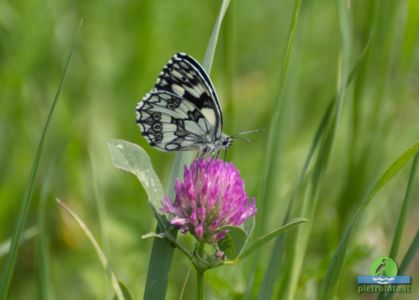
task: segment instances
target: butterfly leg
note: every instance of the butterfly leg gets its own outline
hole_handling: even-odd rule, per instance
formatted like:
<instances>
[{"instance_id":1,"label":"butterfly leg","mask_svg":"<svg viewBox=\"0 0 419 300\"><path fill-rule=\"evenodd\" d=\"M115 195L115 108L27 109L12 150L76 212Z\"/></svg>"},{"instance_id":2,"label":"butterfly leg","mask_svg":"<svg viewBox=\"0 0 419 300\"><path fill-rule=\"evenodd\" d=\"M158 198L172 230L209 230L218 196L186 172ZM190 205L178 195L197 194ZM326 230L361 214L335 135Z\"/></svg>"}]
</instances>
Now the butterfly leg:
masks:
<instances>
[{"instance_id":1,"label":"butterfly leg","mask_svg":"<svg viewBox=\"0 0 419 300\"><path fill-rule=\"evenodd\" d=\"M208 173L208 169L210 165L213 161L215 156L213 153L208 163L206 168L206 172Z\"/></svg>"},{"instance_id":2,"label":"butterfly leg","mask_svg":"<svg viewBox=\"0 0 419 300\"><path fill-rule=\"evenodd\" d=\"M201 153L197 152L199 153L197 156L196 160L199 160L203 159L204 155L205 157L206 152L204 151Z\"/></svg>"},{"instance_id":3,"label":"butterfly leg","mask_svg":"<svg viewBox=\"0 0 419 300\"><path fill-rule=\"evenodd\" d=\"M203 159L204 155L205 157L206 152L204 151L201 153L197 152L197 157L194 159L198 161L202 159ZM196 184L198 175L199 171L199 168L198 168L196 173L195 182Z\"/></svg>"},{"instance_id":4,"label":"butterfly leg","mask_svg":"<svg viewBox=\"0 0 419 300\"><path fill-rule=\"evenodd\" d=\"M216 155L215 156L216 159L220 158L219 157L220 151L217 151Z\"/></svg>"},{"instance_id":5,"label":"butterfly leg","mask_svg":"<svg viewBox=\"0 0 419 300\"><path fill-rule=\"evenodd\" d=\"M218 159L219 154L219 150L218 152L214 154L213 152L211 158L206 167L206 172L208 172L208 169L210 165L214 160Z\"/></svg>"},{"instance_id":6,"label":"butterfly leg","mask_svg":"<svg viewBox=\"0 0 419 300\"><path fill-rule=\"evenodd\" d=\"M224 165L225 166L227 154L227 147L224 151L223 159Z\"/></svg>"},{"instance_id":7,"label":"butterfly leg","mask_svg":"<svg viewBox=\"0 0 419 300\"><path fill-rule=\"evenodd\" d=\"M213 155L213 159L218 160L220 152L221 151L217 151L215 155Z\"/></svg>"}]
</instances>

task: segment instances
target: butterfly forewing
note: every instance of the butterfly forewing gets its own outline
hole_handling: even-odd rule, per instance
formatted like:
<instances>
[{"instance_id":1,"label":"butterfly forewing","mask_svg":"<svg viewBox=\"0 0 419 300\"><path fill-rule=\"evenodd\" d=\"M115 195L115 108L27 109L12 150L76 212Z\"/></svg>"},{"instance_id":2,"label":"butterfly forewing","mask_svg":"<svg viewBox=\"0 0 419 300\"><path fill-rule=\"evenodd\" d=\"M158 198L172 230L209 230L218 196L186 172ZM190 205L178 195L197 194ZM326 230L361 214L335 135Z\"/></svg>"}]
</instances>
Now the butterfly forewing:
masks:
<instances>
[{"instance_id":1,"label":"butterfly forewing","mask_svg":"<svg viewBox=\"0 0 419 300\"><path fill-rule=\"evenodd\" d=\"M178 53L172 57L161 72L155 86L155 90L164 90L175 94L182 98L190 101L198 108L208 121L214 128L214 138L218 139L220 137L222 130L222 116L221 111L216 93L208 76L205 71L198 62L188 55L183 53Z\"/></svg>"},{"instance_id":2,"label":"butterfly forewing","mask_svg":"<svg viewBox=\"0 0 419 300\"><path fill-rule=\"evenodd\" d=\"M137 106L137 122L141 128L141 132L150 145L165 151L182 151L191 150L212 151L220 141L222 137L222 116L216 93L208 76L198 62L186 54L178 53L171 58L160 74L153 90L143 98Z\"/></svg>"}]
</instances>

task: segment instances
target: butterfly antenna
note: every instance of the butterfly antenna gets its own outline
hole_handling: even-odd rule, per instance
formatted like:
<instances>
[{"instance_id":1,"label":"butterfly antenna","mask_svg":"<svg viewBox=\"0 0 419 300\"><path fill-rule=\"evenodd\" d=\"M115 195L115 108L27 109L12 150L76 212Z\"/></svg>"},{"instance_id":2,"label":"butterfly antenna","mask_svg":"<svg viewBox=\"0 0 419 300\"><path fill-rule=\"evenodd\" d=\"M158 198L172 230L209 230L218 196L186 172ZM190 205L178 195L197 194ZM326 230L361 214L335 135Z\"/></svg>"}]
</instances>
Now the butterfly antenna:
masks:
<instances>
[{"instance_id":1,"label":"butterfly antenna","mask_svg":"<svg viewBox=\"0 0 419 300\"><path fill-rule=\"evenodd\" d=\"M251 133L261 132L265 132L264 130L258 129L256 130L254 130L241 132L237 134L232 135L231 138L237 139L240 140L247 142L251 142L251 140L249 139L243 138L239 136Z\"/></svg>"},{"instance_id":2,"label":"butterfly antenna","mask_svg":"<svg viewBox=\"0 0 419 300\"><path fill-rule=\"evenodd\" d=\"M246 138L240 137L236 135L232 135L231 138L239 140L246 142L251 142L251 140Z\"/></svg>"},{"instance_id":3,"label":"butterfly antenna","mask_svg":"<svg viewBox=\"0 0 419 300\"><path fill-rule=\"evenodd\" d=\"M259 129L255 129L257 130L244 131L237 134L235 135L243 135L253 133L261 132L265 132L265 130Z\"/></svg>"}]
</instances>

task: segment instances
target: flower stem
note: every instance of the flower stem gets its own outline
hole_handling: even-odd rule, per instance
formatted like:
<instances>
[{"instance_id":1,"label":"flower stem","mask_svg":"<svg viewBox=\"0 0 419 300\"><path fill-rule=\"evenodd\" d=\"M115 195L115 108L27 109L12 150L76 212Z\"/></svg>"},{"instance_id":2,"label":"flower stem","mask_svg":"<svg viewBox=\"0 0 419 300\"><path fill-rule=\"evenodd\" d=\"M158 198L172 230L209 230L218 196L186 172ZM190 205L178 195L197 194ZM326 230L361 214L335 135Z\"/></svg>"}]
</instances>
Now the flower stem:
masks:
<instances>
[{"instance_id":1,"label":"flower stem","mask_svg":"<svg viewBox=\"0 0 419 300\"><path fill-rule=\"evenodd\" d=\"M204 270L198 267L196 267L197 275L197 300L203 300L204 298ZM204 255L204 251L205 243L206 242L200 241L198 245L197 253L198 255L198 259L202 259Z\"/></svg>"},{"instance_id":2,"label":"flower stem","mask_svg":"<svg viewBox=\"0 0 419 300\"><path fill-rule=\"evenodd\" d=\"M204 271L200 270L197 269L197 299L199 300L203 300L204 298L203 283L204 275Z\"/></svg>"}]
</instances>

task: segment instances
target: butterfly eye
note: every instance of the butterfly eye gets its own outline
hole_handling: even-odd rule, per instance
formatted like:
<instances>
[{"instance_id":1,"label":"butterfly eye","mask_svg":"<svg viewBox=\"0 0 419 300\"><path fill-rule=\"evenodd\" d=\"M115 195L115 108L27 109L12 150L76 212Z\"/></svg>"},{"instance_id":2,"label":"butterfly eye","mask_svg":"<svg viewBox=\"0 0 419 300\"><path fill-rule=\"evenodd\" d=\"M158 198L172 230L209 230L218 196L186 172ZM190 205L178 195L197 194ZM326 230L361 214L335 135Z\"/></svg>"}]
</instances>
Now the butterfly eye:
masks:
<instances>
[{"instance_id":1,"label":"butterfly eye","mask_svg":"<svg viewBox=\"0 0 419 300\"><path fill-rule=\"evenodd\" d=\"M162 127L160 123L154 123L156 124L152 124L154 125L152 126L155 131L160 131Z\"/></svg>"},{"instance_id":2,"label":"butterfly eye","mask_svg":"<svg viewBox=\"0 0 419 300\"><path fill-rule=\"evenodd\" d=\"M174 110L175 110L176 106L172 103L169 103L168 106L169 109Z\"/></svg>"},{"instance_id":3,"label":"butterfly eye","mask_svg":"<svg viewBox=\"0 0 419 300\"><path fill-rule=\"evenodd\" d=\"M223 140L222 145L225 147L230 146L232 142L231 138L226 138L228 139Z\"/></svg>"}]
</instances>

